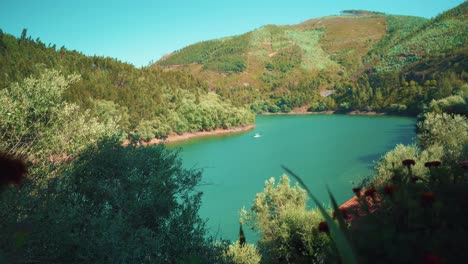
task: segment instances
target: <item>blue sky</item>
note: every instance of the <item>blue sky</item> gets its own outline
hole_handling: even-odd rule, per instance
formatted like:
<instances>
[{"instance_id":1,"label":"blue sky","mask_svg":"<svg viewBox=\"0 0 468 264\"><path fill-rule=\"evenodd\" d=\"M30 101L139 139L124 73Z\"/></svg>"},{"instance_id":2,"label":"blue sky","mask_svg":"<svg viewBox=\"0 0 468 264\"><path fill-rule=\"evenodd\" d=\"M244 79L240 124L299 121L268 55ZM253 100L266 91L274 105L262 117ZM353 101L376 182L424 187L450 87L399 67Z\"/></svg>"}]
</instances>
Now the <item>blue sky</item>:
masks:
<instances>
[{"instance_id":1,"label":"blue sky","mask_svg":"<svg viewBox=\"0 0 468 264\"><path fill-rule=\"evenodd\" d=\"M295 24L313 18L337 14L344 9L361 9L384 12L390 14L397 14L419 16L430 18L463 2L463 0L305 0L264 1L244 0L225 1L221 0L174 0L168 1L146 0L0 0L0 27L4 32L19 36L23 28L27 28L29 34L35 39L39 37L46 44L50 43L80 51L87 55L95 55L108 56L131 63L138 67L147 65L151 60L155 61L165 54L200 41L244 33L267 24Z\"/></svg>"}]
</instances>

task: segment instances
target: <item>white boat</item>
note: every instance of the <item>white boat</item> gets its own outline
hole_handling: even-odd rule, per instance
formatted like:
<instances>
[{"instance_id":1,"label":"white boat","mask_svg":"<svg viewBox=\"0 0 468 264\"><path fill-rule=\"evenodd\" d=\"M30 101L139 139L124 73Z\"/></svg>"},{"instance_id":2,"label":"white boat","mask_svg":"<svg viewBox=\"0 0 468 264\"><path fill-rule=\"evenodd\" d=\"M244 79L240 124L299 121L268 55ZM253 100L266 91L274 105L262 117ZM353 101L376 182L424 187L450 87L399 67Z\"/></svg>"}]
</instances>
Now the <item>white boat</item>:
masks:
<instances>
[{"instance_id":1,"label":"white boat","mask_svg":"<svg viewBox=\"0 0 468 264\"><path fill-rule=\"evenodd\" d=\"M262 136L258 133L254 133L256 134L252 137L257 138L261 137Z\"/></svg>"}]
</instances>

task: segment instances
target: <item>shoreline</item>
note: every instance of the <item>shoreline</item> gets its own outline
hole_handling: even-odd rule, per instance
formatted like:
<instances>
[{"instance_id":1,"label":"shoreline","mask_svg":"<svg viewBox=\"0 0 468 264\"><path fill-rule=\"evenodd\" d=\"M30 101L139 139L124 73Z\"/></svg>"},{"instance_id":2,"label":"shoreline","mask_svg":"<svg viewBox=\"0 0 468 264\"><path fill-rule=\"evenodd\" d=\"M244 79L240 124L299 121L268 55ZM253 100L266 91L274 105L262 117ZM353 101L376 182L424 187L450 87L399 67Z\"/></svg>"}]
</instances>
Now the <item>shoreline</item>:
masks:
<instances>
[{"instance_id":1,"label":"shoreline","mask_svg":"<svg viewBox=\"0 0 468 264\"><path fill-rule=\"evenodd\" d=\"M330 110L318 112L312 112L304 111L301 109L295 109L287 113L283 112L272 113L268 112L262 113L257 115L263 116L274 115L330 115L334 114L351 115L373 116L381 116L386 115L388 114L383 112L367 111L363 111L355 110L348 112L341 112L333 110Z\"/></svg>"},{"instance_id":2,"label":"shoreline","mask_svg":"<svg viewBox=\"0 0 468 264\"><path fill-rule=\"evenodd\" d=\"M251 125L239 126L226 129L219 128L214 130L208 131L189 132L185 132L181 134L174 134L170 135L165 139L154 138L149 140L140 140L138 145L149 146L157 144L173 143L185 141L192 139L213 136L218 136L234 134L249 131L255 129L255 124L249 124ZM131 142L128 139L124 141L123 145L126 146Z\"/></svg>"},{"instance_id":3,"label":"shoreline","mask_svg":"<svg viewBox=\"0 0 468 264\"><path fill-rule=\"evenodd\" d=\"M251 125L239 126L226 129L219 128L214 130L208 131L189 132L185 132L181 134L174 134L168 135L167 139L153 138L149 140L140 140L138 145L149 146L157 144L166 143L171 144L198 138L214 136L219 136L240 133L252 130L255 128L255 124L249 124ZM350 112L344 113L338 112L340 111L330 110L318 112L309 112L303 108L298 108L286 113L284 112L273 113L267 112L255 115L261 116L276 115L328 115L337 114L350 115L373 116L380 116L387 115L387 113L383 113L372 111L361 111L355 110ZM130 144L130 140L126 139L121 145L126 146Z\"/></svg>"}]
</instances>

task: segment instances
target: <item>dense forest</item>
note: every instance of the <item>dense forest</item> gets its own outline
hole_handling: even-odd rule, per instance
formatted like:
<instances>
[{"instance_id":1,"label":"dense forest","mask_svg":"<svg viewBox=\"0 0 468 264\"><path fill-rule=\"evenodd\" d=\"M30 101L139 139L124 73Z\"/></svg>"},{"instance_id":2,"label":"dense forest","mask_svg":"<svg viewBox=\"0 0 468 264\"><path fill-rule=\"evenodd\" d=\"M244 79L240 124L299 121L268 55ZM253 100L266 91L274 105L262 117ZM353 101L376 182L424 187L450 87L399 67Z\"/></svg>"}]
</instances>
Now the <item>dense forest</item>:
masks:
<instances>
[{"instance_id":1,"label":"dense forest","mask_svg":"<svg viewBox=\"0 0 468 264\"><path fill-rule=\"evenodd\" d=\"M238 105L250 104L254 112L288 112L296 108L306 107L310 111L334 110L344 112L355 110L384 112L396 114L416 115L433 99L439 99L458 92L467 80L466 43L468 35L466 21L468 4L464 3L430 20L417 17L399 16L359 10L346 10L343 16L333 16L310 20L297 25L281 26L268 25L239 36L197 43L165 56L155 64L171 71L184 70L208 80L208 87Z\"/></svg>"},{"instance_id":2,"label":"dense forest","mask_svg":"<svg viewBox=\"0 0 468 264\"><path fill-rule=\"evenodd\" d=\"M314 19L295 26L266 26L239 36L198 43L170 54L154 65L140 68L108 58L89 56L35 40L24 30L19 38L0 32L0 263L412 263L457 263L468 257L467 238L468 178L468 93L466 55L467 30L466 21L468 3L464 3L432 19L398 16L360 10L345 10L342 16ZM377 162L372 176L365 179L351 191L355 193L353 206L339 207L330 193L330 208L325 208L295 173L287 169L277 183L274 178L266 180L264 190L257 194L250 208L241 210L239 241L221 241L211 238L205 228L205 221L198 216L202 194L198 189L202 176L202 170L184 168L177 152L166 149L164 145L141 147L140 140L183 133L246 125L254 122L256 112L289 112L299 107L315 111L333 110L344 113L352 110L375 111L418 116L416 143L408 146L398 145ZM243 228L252 228L261 234L257 244L247 243ZM308 198L313 200L317 208L309 208ZM121 144L123 139L130 139L127 147Z\"/></svg>"},{"instance_id":3,"label":"dense forest","mask_svg":"<svg viewBox=\"0 0 468 264\"><path fill-rule=\"evenodd\" d=\"M82 109L89 109L90 114L105 122L111 119L116 121L121 129L135 138L142 138L147 139L155 137L162 138L172 133L177 133L210 130L217 128L228 128L253 123L254 115L243 106L235 107L230 102L209 91L205 83L189 74L181 72L168 72L151 67L138 69L133 66L110 58L98 57L88 57L76 51L68 51L63 47L58 49L53 45L46 45L38 39L34 40L27 36L26 28L18 39L11 35L0 32L0 68L3 74L0 78L0 89L10 88L25 78L39 77L45 70L52 69L59 71L64 75L79 74L79 79L63 92L63 100L76 104Z\"/></svg>"}]
</instances>

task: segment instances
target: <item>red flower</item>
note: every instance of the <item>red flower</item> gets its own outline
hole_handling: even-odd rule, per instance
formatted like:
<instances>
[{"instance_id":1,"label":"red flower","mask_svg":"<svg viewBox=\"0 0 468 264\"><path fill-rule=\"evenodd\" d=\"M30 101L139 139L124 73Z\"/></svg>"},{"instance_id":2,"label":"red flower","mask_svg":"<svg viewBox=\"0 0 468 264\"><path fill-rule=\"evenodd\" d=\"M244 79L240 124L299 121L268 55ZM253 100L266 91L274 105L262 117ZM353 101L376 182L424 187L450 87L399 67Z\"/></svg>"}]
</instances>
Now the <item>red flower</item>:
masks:
<instances>
[{"instance_id":1,"label":"red flower","mask_svg":"<svg viewBox=\"0 0 468 264\"><path fill-rule=\"evenodd\" d=\"M435 199L434 194L431 192L423 192L421 195L421 204L424 206L431 206L433 203Z\"/></svg>"},{"instance_id":2,"label":"red flower","mask_svg":"<svg viewBox=\"0 0 468 264\"><path fill-rule=\"evenodd\" d=\"M384 188L384 191L387 195L392 196L393 196L394 191L397 189L397 186L393 184L388 184L390 185L386 185Z\"/></svg>"},{"instance_id":3,"label":"red flower","mask_svg":"<svg viewBox=\"0 0 468 264\"><path fill-rule=\"evenodd\" d=\"M425 253L421 258L421 263L424 264L439 264L443 263L441 258L438 256L431 253Z\"/></svg>"},{"instance_id":4,"label":"red flower","mask_svg":"<svg viewBox=\"0 0 468 264\"><path fill-rule=\"evenodd\" d=\"M408 166L415 165L415 161L412 159L406 159L402 161L402 162L404 166Z\"/></svg>"},{"instance_id":5,"label":"red flower","mask_svg":"<svg viewBox=\"0 0 468 264\"><path fill-rule=\"evenodd\" d=\"M359 197L360 197L361 191L361 187L356 187L352 189L356 196Z\"/></svg>"},{"instance_id":6,"label":"red flower","mask_svg":"<svg viewBox=\"0 0 468 264\"><path fill-rule=\"evenodd\" d=\"M368 189L363 193L367 196L369 196L373 197L375 195L376 191L374 188L370 188Z\"/></svg>"},{"instance_id":7,"label":"red flower","mask_svg":"<svg viewBox=\"0 0 468 264\"><path fill-rule=\"evenodd\" d=\"M6 185L11 183L19 185L23 179L27 171L26 166L22 160L16 159L8 156L4 154L0 153L0 171L1 169L0 178L0 185Z\"/></svg>"},{"instance_id":8,"label":"red flower","mask_svg":"<svg viewBox=\"0 0 468 264\"><path fill-rule=\"evenodd\" d=\"M441 162L439 161L429 161L431 162L427 162L423 165L428 168L433 168L433 167L437 168L437 167L441 166Z\"/></svg>"},{"instance_id":9,"label":"red flower","mask_svg":"<svg viewBox=\"0 0 468 264\"><path fill-rule=\"evenodd\" d=\"M322 232L329 234L329 229L328 225L326 221L323 221L319 223L318 229L321 233Z\"/></svg>"}]
</instances>

